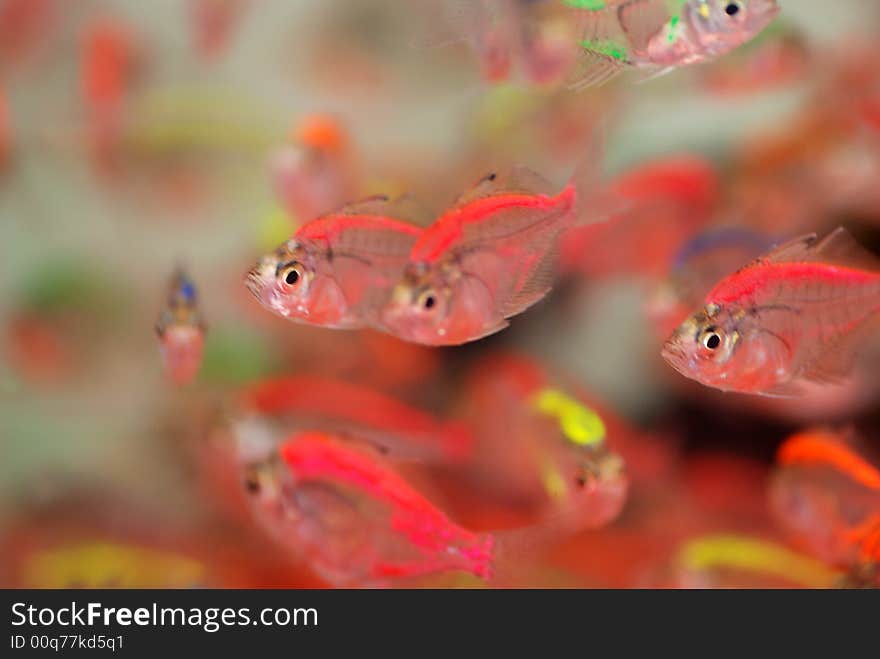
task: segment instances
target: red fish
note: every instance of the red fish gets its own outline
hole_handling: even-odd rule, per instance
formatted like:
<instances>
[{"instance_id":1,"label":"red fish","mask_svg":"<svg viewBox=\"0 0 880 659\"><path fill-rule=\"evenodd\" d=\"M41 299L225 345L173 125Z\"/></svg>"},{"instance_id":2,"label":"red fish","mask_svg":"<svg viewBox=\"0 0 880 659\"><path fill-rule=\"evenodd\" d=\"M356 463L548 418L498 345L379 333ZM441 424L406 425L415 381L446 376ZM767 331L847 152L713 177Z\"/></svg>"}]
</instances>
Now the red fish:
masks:
<instances>
[{"instance_id":1,"label":"red fish","mask_svg":"<svg viewBox=\"0 0 880 659\"><path fill-rule=\"evenodd\" d=\"M201 365L205 330L205 324L198 307L196 290L192 281L182 269L178 269L173 276L169 289L167 303L160 316L156 328L165 369L170 379L178 385L188 384L195 378Z\"/></svg>"},{"instance_id":2,"label":"red fish","mask_svg":"<svg viewBox=\"0 0 880 659\"><path fill-rule=\"evenodd\" d=\"M190 10L193 34L196 50L206 59L214 59L227 49L231 34L236 24L240 19L248 0L190 0Z\"/></svg>"},{"instance_id":3,"label":"red fish","mask_svg":"<svg viewBox=\"0 0 880 659\"><path fill-rule=\"evenodd\" d=\"M822 557L838 564L872 563L880 560L880 469L853 449L850 433L834 432L820 428L799 433L789 438L779 449L777 459L780 469L774 480L771 490L772 509L782 524L802 538Z\"/></svg>"},{"instance_id":4,"label":"red fish","mask_svg":"<svg viewBox=\"0 0 880 659\"><path fill-rule=\"evenodd\" d=\"M319 428L332 432L366 439L393 458L459 461L470 455L474 441L473 433L463 424L439 420L427 413L377 391L346 382L319 377L290 376L282 378L262 380L242 393L243 408L261 415L282 416L293 423L284 424L287 432L295 428Z\"/></svg>"},{"instance_id":5,"label":"red fish","mask_svg":"<svg viewBox=\"0 0 880 659\"><path fill-rule=\"evenodd\" d=\"M522 312L543 298L549 291L556 275L560 236L585 209L581 172L558 194L551 194L548 183L526 168L516 168L504 179L490 173L420 235L409 255L409 262L381 315L381 323L387 331L402 339L428 345L459 345L498 332L509 324L507 319Z\"/></svg>"},{"instance_id":6,"label":"red fish","mask_svg":"<svg viewBox=\"0 0 880 659\"><path fill-rule=\"evenodd\" d=\"M786 243L721 281L707 295L704 308L696 312L675 331L663 348L663 357L683 375L720 390L757 394L790 396L801 394L803 382L840 382L852 371L854 355L880 313L880 261L858 245L847 231L839 228L821 241L812 235Z\"/></svg>"},{"instance_id":7,"label":"red fish","mask_svg":"<svg viewBox=\"0 0 880 659\"><path fill-rule=\"evenodd\" d=\"M113 19L98 19L89 24L84 34L82 45L80 80L82 96L88 113L89 130L95 155L102 167L107 165L121 137L123 101L133 74L135 59L133 34L127 26Z\"/></svg>"},{"instance_id":8,"label":"red fish","mask_svg":"<svg viewBox=\"0 0 880 659\"><path fill-rule=\"evenodd\" d=\"M0 171L4 170L8 164L11 153L13 140L11 123L8 106L4 92L0 88Z\"/></svg>"},{"instance_id":9,"label":"red fish","mask_svg":"<svg viewBox=\"0 0 880 659\"><path fill-rule=\"evenodd\" d=\"M304 117L298 124L291 142L278 149L272 156L270 166L275 193L290 216L298 222L303 223L338 209L355 197L356 191L351 141L339 120L329 115L315 114Z\"/></svg>"},{"instance_id":10,"label":"red fish","mask_svg":"<svg viewBox=\"0 0 880 659\"><path fill-rule=\"evenodd\" d=\"M249 471L245 484L255 499L256 513L279 540L303 556L320 576L337 585L380 585L393 578L407 578L448 571L464 571L485 579L492 574L494 543L492 536L474 534L457 525L409 484L378 452L321 432L303 432L292 436L280 447L277 460L256 466Z\"/></svg>"},{"instance_id":11,"label":"red fish","mask_svg":"<svg viewBox=\"0 0 880 659\"><path fill-rule=\"evenodd\" d=\"M626 209L608 222L573 228L563 236L560 267L563 273L577 273L590 276L627 275L658 276L667 267L675 252L709 220L717 205L720 187L716 168L703 157L687 154L677 154L633 168L617 177L611 184L612 191L628 202Z\"/></svg>"},{"instance_id":12,"label":"red fish","mask_svg":"<svg viewBox=\"0 0 880 659\"><path fill-rule=\"evenodd\" d=\"M624 462L614 449L622 434L616 419L584 401L582 397L550 378L538 364L517 355L499 355L480 361L462 392L462 404L480 442L469 467L474 479L483 489L494 488L509 502L516 502L538 512L543 520L554 520L560 530L565 524L572 531L605 526L620 513L628 493L628 479Z\"/></svg>"},{"instance_id":13,"label":"red fish","mask_svg":"<svg viewBox=\"0 0 880 659\"><path fill-rule=\"evenodd\" d=\"M372 198L309 222L300 228L291 239L260 260L246 275L245 285L265 308L285 318L323 327L351 329L378 324L377 313L403 270L408 254L422 231L419 227L394 216L406 217L418 212L406 198L390 204L386 198Z\"/></svg>"}]
</instances>

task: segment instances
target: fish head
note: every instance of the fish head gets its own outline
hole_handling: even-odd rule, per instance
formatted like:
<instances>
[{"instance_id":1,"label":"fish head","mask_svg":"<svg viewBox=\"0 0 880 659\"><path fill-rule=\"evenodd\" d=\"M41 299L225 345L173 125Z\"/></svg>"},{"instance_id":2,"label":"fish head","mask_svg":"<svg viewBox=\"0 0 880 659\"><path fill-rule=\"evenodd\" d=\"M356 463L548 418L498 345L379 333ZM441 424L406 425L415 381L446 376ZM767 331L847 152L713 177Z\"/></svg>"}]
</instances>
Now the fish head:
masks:
<instances>
[{"instance_id":1,"label":"fish head","mask_svg":"<svg viewBox=\"0 0 880 659\"><path fill-rule=\"evenodd\" d=\"M290 239L274 251L260 259L245 275L245 285L262 306L280 316L322 325L332 326L340 322L347 309L345 297L333 278L324 251L320 246Z\"/></svg>"},{"instance_id":2,"label":"fish head","mask_svg":"<svg viewBox=\"0 0 880 659\"><path fill-rule=\"evenodd\" d=\"M394 334L404 339L427 345L443 344L449 328L452 291L444 268L435 264L419 263L408 266L398 284L394 287L389 302L383 310L381 320L384 326Z\"/></svg>"},{"instance_id":3,"label":"fish head","mask_svg":"<svg viewBox=\"0 0 880 659\"><path fill-rule=\"evenodd\" d=\"M695 29L703 42L712 42L718 52L734 48L746 42L759 33L772 22L779 12L779 7L776 0L689 0L689 7Z\"/></svg>"},{"instance_id":4,"label":"fish head","mask_svg":"<svg viewBox=\"0 0 880 659\"><path fill-rule=\"evenodd\" d=\"M703 384L723 390L756 393L769 393L776 383L785 380L788 374L787 366L791 356L790 348L782 338L760 325L757 318L735 305L724 305L709 303L701 310L693 314L678 327L664 345L662 355L669 364L682 374Z\"/></svg>"}]
</instances>

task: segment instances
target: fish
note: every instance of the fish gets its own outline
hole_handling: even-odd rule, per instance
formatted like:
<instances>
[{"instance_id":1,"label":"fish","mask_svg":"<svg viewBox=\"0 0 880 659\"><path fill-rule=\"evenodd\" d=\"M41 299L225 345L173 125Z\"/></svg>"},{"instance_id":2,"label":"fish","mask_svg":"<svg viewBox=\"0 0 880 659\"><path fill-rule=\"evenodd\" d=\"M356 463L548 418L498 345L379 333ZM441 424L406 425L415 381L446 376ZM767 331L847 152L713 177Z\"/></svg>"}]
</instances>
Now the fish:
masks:
<instances>
[{"instance_id":1,"label":"fish","mask_svg":"<svg viewBox=\"0 0 880 659\"><path fill-rule=\"evenodd\" d=\"M97 18L87 25L82 38L80 69L80 80L81 92L87 115L87 129L93 154L99 167L106 170L114 165L114 155L122 140L123 126L123 105L134 77L137 58L134 33L128 25L113 18Z\"/></svg>"},{"instance_id":2,"label":"fish","mask_svg":"<svg viewBox=\"0 0 880 659\"><path fill-rule=\"evenodd\" d=\"M565 0L565 4L576 10L580 28L581 57L568 79L570 88L581 89L606 82L623 71L630 69L642 70L653 76L664 74L680 67L707 61L728 53L755 37L774 20L780 10L776 0L607 0Z\"/></svg>"},{"instance_id":3,"label":"fish","mask_svg":"<svg viewBox=\"0 0 880 659\"><path fill-rule=\"evenodd\" d=\"M0 87L0 172L4 171L8 166L10 161L13 148L13 132L8 103L4 90Z\"/></svg>"},{"instance_id":4,"label":"fish","mask_svg":"<svg viewBox=\"0 0 880 659\"><path fill-rule=\"evenodd\" d=\"M718 171L705 157L681 152L643 163L616 176L608 185L615 194L629 202L623 210L608 221L571 228L562 238L560 267L563 274L602 277L613 275L639 275L649 279L656 278L667 266L672 255L686 239L705 224L717 207L721 189Z\"/></svg>"},{"instance_id":5,"label":"fish","mask_svg":"<svg viewBox=\"0 0 880 659\"><path fill-rule=\"evenodd\" d=\"M578 48L574 22L567 19L565 8L553 0L440 0L441 9L439 13L448 35L447 42L462 40L468 44L477 61L482 78L491 84L517 79L517 71L525 85L548 87L560 84L576 61Z\"/></svg>"},{"instance_id":6,"label":"fish","mask_svg":"<svg viewBox=\"0 0 880 659\"><path fill-rule=\"evenodd\" d=\"M589 157L570 182L557 194L552 193L552 186L526 167L516 167L506 177L491 173L483 178L424 230L413 245L403 272L380 316L381 325L384 330L406 341L435 346L460 345L491 335L507 327L509 318L523 312L546 296L556 278L560 238L564 231L585 215L587 197L584 172L596 163Z\"/></svg>"},{"instance_id":7,"label":"fish","mask_svg":"<svg viewBox=\"0 0 880 659\"><path fill-rule=\"evenodd\" d=\"M452 571L464 571L482 579L491 578L495 547L493 535L472 533L458 525L410 484L379 452L371 448L353 444L331 434L315 431L304 431L291 435L273 455L261 462L245 466L243 474L244 486L255 508L255 514L270 534L299 555L326 581L337 586L385 585L394 580Z\"/></svg>"},{"instance_id":8,"label":"fish","mask_svg":"<svg viewBox=\"0 0 880 659\"><path fill-rule=\"evenodd\" d=\"M189 0L189 11L194 49L206 60L215 59L228 49L232 34L249 2L248 0Z\"/></svg>"},{"instance_id":9,"label":"fish","mask_svg":"<svg viewBox=\"0 0 880 659\"><path fill-rule=\"evenodd\" d=\"M341 208L356 195L356 188L351 140L338 118L325 114L311 114L302 117L297 123L289 140L272 152L269 163L270 174L275 195L293 221L302 224Z\"/></svg>"},{"instance_id":10,"label":"fish","mask_svg":"<svg viewBox=\"0 0 880 659\"><path fill-rule=\"evenodd\" d=\"M175 384L182 385L190 383L197 375L202 362L205 332L207 328L199 308L197 293L194 283L182 268L178 268L173 275L169 287L166 305L161 312L155 330L160 342L160 349L166 373Z\"/></svg>"},{"instance_id":11,"label":"fish","mask_svg":"<svg viewBox=\"0 0 880 659\"><path fill-rule=\"evenodd\" d=\"M288 376L261 380L241 391L239 409L250 416L282 418L286 435L293 429L317 428L343 436L365 439L392 460L420 460L436 462L461 462L470 456L475 439L469 427L461 422L445 421L376 390L340 380L315 376Z\"/></svg>"},{"instance_id":12,"label":"fish","mask_svg":"<svg viewBox=\"0 0 880 659\"><path fill-rule=\"evenodd\" d=\"M292 238L261 259L245 276L245 285L263 307L284 318L316 326L339 329L349 329L379 326L378 313L402 273L409 254L422 231L419 225L404 218L414 219L421 212L410 198L403 197L391 203L387 197L372 197L306 223L297 230Z\"/></svg>"},{"instance_id":13,"label":"fish","mask_svg":"<svg viewBox=\"0 0 880 659\"><path fill-rule=\"evenodd\" d=\"M707 386L727 391L769 396L793 397L803 395L804 383L840 384L850 376L855 356L880 316L880 260L860 246L846 229L840 227L821 240L813 234L787 242L717 283L705 298L703 308L695 312L676 329L663 346L662 357L678 372Z\"/></svg>"},{"instance_id":14,"label":"fish","mask_svg":"<svg viewBox=\"0 0 880 659\"><path fill-rule=\"evenodd\" d=\"M547 374L541 366L524 356L502 353L483 359L475 366L462 391L462 416L471 426L479 442L466 466L485 492L495 489L506 499L532 511L543 521L570 532L605 526L619 515L627 498L629 479L626 464L615 447L622 438L620 423L606 411L580 395L564 382Z\"/></svg>"},{"instance_id":15,"label":"fish","mask_svg":"<svg viewBox=\"0 0 880 659\"><path fill-rule=\"evenodd\" d=\"M880 468L857 450L859 438L853 429L835 430L819 426L799 432L786 439L777 451L776 462L778 467L770 488L771 511L785 529L805 540L815 553L834 564L855 568L880 562Z\"/></svg>"},{"instance_id":16,"label":"fish","mask_svg":"<svg viewBox=\"0 0 880 659\"><path fill-rule=\"evenodd\" d=\"M747 587L757 578L759 585L774 584L795 585L806 588L832 588L840 581L840 572L811 557L796 552L782 545L760 538L730 534L712 534L691 539L681 546L675 559L679 584L686 588L703 587L719 587L719 583L731 587ZM730 583L732 575L743 575Z\"/></svg>"}]
</instances>

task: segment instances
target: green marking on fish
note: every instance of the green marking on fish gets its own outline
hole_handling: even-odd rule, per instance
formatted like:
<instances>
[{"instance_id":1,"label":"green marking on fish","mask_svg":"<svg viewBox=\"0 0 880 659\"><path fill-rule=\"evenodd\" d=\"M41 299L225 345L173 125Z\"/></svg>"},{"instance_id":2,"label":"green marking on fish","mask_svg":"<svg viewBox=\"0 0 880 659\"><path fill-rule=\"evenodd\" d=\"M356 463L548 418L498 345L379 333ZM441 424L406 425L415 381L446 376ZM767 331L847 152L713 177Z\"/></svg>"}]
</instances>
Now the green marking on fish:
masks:
<instances>
[{"instance_id":1,"label":"green marking on fish","mask_svg":"<svg viewBox=\"0 0 880 659\"><path fill-rule=\"evenodd\" d=\"M628 57L626 49L620 45L610 41L595 41L585 40L581 42L581 46L587 50L601 54L619 61L626 61Z\"/></svg>"},{"instance_id":2,"label":"green marking on fish","mask_svg":"<svg viewBox=\"0 0 880 659\"><path fill-rule=\"evenodd\" d=\"M680 15L676 14L671 17L669 23L667 39L669 43L673 43L677 36L677 28L680 22Z\"/></svg>"},{"instance_id":3,"label":"green marking on fish","mask_svg":"<svg viewBox=\"0 0 880 659\"><path fill-rule=\"evenodd\" d=\"M607 5L603 0L564 0L564 3L570 7L594 11L605 9Z\"/></svg>"}]
</instances>

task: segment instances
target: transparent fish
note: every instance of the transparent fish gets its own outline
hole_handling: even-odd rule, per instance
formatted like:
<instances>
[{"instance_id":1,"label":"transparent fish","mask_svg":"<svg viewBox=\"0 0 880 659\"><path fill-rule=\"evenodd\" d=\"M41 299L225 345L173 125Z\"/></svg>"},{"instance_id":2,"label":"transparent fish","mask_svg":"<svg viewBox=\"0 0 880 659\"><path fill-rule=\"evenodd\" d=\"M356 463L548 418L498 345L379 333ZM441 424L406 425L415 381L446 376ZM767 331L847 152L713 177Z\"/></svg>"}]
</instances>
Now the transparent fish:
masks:
<instances>
[{"instance_id":1,"label":"transparent fish","mask_svg":"<svg viewBox=\"0 0 880 659\"><path fill-rule=\"evenodd\" d=\"M206 327L199 308L195 285L183 269L178 269L173 275L168 293L166 306L162 311L156 326L156 332L159 339L162 358L167 375L175 384L182 385L191 382L197 375L202 362L204 338Z\"/></svg>"},{"instance_id":2,"label":"transparent fish","mask_svg":"<svg viewBox=\"0 0 880 659\"><path fill-rule=\"evenodd\" d=\"M880 317L880 261L858 245L845 229L839 228L822 240L813 235L788 242L719 282L706 296L703 308L689 317L665 343L662 353L668 363L685 376L721 390L774 396L795 396L801 394L803 382L839 383L851 374L855 355Z\"/></svg>"},{"instance_id":3,"label":"transparent fish","mask_svg":"<svg viewBox=\"0 0 880 659\"><path fill-rule=\"evenodd\" d=\"M337 212L316 219L300 227L291 239L261 259L246 275L245 285L265 308L282 317L317 326L349 329L375 325L377 312L384 304L392 288L401 275L411 249L421 233L420 227L402 218L412 218L420 212L408 198L402 198L393 203L384 197L374 197L346 207Z\"/></svg>"},{"instance_id":4,"label":"transparent fish","mask_svg":"<svg viewBox=\"0 0 880 659\"><path fill-rule=\"evenodd\" d=\"M853 431L836 431L825 428L814 428L797 433L786 440L777 451L777 471L771 484L770 495L771 510L785 529L805 541L815 554L832 563L852 568L880 563L880 469L858 447Z\"/></svg>"},{"instance_id":5,"label":"transparent fish","mask_svg":"<svg viewBox=\"0 0 880 659\"><path fill-rule=\"evenodd\" d=\"M581 45L583 49L579 64L569 78L572 88L582 88L603 83L626 69L644 70L652 74L662 74L682 66L699 63L726 54L753 38L772 22L780 9L775 0L566 0L566 4L576 9L581 27Z\"/></svg>"},{"instance_id":6,"label":"transparent fish","mask_svg":"<svg viewBox=\"0 0 880 659\"><path fill-rule=\"evenodd\" d=\"M383 329L402 339L427 345L457 345L476 340L499 331L508 325L507 319L522 312L540 300L549 292L556 277L560 238L564 231L583 216L586 196L583 171L593 164L579 168L572 181L559 193L553 194L549 183L526 168L515 168L506 178L490 174L464 195L421 234L413 246L403 274L381 316Z\"/></svg>"},{"instance_id":7,"label":"transparent fish","mask_svg":"<svg viewBox=\"0 0 880 659\"><path fill-rule=\"evenodd\" d=\"M311 431L294 434L267 460L250 465L245 472L245 484L258 518L269 533L304 558L317 573L334 585L386 585L391 579L416 577L440 572L463 571L484 579L491 576L494 553L492 536L472 533L457 525L402 477L379 452L369 447L355 445L333 435Z\"/></svg>"}]
</instances>

